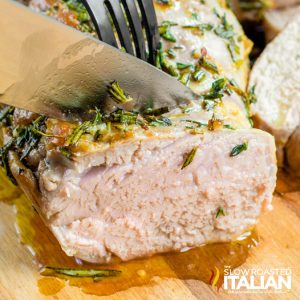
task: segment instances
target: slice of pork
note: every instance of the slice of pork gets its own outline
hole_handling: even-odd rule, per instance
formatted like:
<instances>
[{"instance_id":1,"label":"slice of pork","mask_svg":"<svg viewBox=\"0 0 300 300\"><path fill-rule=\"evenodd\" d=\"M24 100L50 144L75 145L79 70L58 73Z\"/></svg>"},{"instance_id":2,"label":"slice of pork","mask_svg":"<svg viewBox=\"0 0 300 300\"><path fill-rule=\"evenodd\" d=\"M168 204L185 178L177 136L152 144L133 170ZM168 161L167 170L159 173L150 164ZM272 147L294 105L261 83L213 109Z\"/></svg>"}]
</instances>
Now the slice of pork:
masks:
<instances>
[{"instance_id":1,"label":"slice of pork","mask_svg":"<svg viewBox=\"0 0 300 300\"><path fill-rule=\"evenodd\" d=\"M277 147L279 165L283 165L284 152L283 151L289 138L300 123L300 15L283 30L266 48L255 64L250 77L250 86L255 85L255 89L257 97L257 103L252 106L252 110L258 127L268 131L275 136ZM299 148L299 144L294 146ZM292 141L288 144L291 146Z\"/></svg>"},{"instance_id":2,"label":"slice of pork","mask_svg":"<svg viewBox=\"0 0 300 300\"><path fill-rule=\"evenodd\" d=\"M300 4L300 0L272 0L273 4L274 7L277 8L284 8L294 6Z\"/></svg>"},{"instance_id":3,"label":"slice of pork","mask_svg":"<svg viewBox=\"0 0 300 300\"><path fill-rule=\"evenodd\" d=\"M286 162L291 171L296 175L300 177L300 124L295 130L293 134L291 135L286 148Z\"/></svg>"},{"instance_id":4,"label":"slice of pork","mask_svg":"<svg viewBox=\"0 0 300 300\"><path fill-rule=\"evenodd\" d=\"M298 6L289 6L285 8L279 9L271 9L266 11L264 18L264 25L266 37L267 41L270 41L285 28L290 21L292 21L295 16L300 15L300 5L296 5Z\"/></svg>"},{"instance_id":5,"label":"slice of pork","mask_svg":"<svg viewBox=\"0 0 300 300\"><path fill-rule=\"evenodd\" d=\"M65 158L54 152L49 152L46 160L48 164L40 164L39 179L42 196L39 201L39 206L46 221L67 254L75 256L91 262L109 262L113 254L124 260L151 255L161 252L180 250L186 247L193 247L212 242L229 241L235 236L254 225L263 208L270 209L272 196L275 184L276 170L275 147L273 138L267 133L254 129L246 130L224 130L195 135L182 130L167 132L158 131L153 137L135 138L127 142L121 141L113 146L77 157L76 161L66 163ZM248 143L248 149L233 158L229 155L235 145ZM186 168L182 169L183 163L193 148L198 148L194 160ZM221 215L217 216L219 209L223 209L225 216Z\"/></svg>"}]
</instances>

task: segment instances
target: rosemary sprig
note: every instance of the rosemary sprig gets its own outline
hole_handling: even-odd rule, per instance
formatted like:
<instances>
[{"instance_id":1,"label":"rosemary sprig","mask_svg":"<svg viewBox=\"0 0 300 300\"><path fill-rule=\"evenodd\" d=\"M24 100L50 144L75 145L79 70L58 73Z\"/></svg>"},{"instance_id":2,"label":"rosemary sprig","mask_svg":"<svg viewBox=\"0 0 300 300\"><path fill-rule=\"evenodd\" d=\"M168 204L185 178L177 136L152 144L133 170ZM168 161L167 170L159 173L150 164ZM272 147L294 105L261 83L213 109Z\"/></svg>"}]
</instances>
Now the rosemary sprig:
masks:
<instances>
[{"instance_id":1,"label":"rosemary sprig","mask_svg":"<svg viewBox=\"0 0 300 300\"><path fill-rule=\"evenodd\" d=\"M217 65L215 64L214 63L203 56L202 55L199 59L198 63L199 65L200 66L209 71L216 74L219 74L219 71Z\"/></svg>"},{"instance_id":2,"label":"rosemary sprig","mask_svg":"<svg viewBox=\"0 0 300 300\"><path fill-rule=\"evenodd\" d=\"M117 81L113 81L109 87L108 89L108 93L111 95L115 102L123 104L129 102L133 100L133 98L128 95L125 94L123 89L122 89Z\"/></svg>"},{"instance_id":3,"label":"rosemary sprig","mask_svg":"<svg viewBox=\"0 0 300 300\"><path fill-rule=\"evenodd\" d=\"M225 78L219 78L213 82L210 91L206 94L202 95L202 98L205 100L210 100L221 99L224 95L224 93L226 90L227 79Z\"/></svg>"},{"instance_id":4,"label":"rosemary sprig","mask_svg":"<svg viewBox=\"0 0 300 300\"><path fill-rule=\"evenodd\" d=\"M179 70L183 70L189 68L193 68L193 64L188 63L184 63L178 62L177 63L176 65Z\"/></svg>"},{"instance_id":5,"label":"rosemary sprig","mask_svg":"<svg viewBox=\"0 0 300 300\"><path fill-rule=\"evenodd\" d=\"M239 155L240 153L247 150L248 148L248 142L244 142L244 143L237 145L231 150L230 155L232 157Z\"/></svg>"},{"instance_id":6,"label":"rosemary sprig","mask_svg":"<svg viewBox=\"0 0 300 300\"><path fill-rule=\"evenodd\" d=\"M5 119L10 115L12 115L14 111L14 107L9 106L5 106L4 108L0 110L0 122L1 122Z\"/></svg>"},{"instance_id":7,"label":"rosemary sprig","mask_svg":"<svg viewBox=\"0 0 300 300\"><path fill-rule=\"evenodd\" d=\"M162 107L160 108L154 109L150 108L146 109L143 113L143 115L148 115L159 116L161 115L169 112L169 107Z\"/></svg>"},{"instance_id":8,"label":"rosemary sprig","mask_svg":"<svg viewBox=\"0 0 300 300\"><path fill-rule=\"evenodd\" d=\"M221 23L214 30L215 34L224 39L227 40L227 47L230 54L233 62L236 63L239 61L238 55L240 54L240 48L235 39L236 34L234 30L234 26L233 25L228 23L227 18L225 13L222 17L215 9L215 12L216 16L220 19Z\"/></svg>"},{"instance_id":9,"label":"rosemary sprig","mask_svg":"<svg viewBox=\"0 0 300 300\"><path fill-rule=\"evenodd\" d=\"M79 269L63 268L59 268L48 266L41 271L43 272L47 271L51 273L55 273L68 276L75 277L85 277L90 278L97 279L101 277L111 277L119 275L122 272L118 270L107 270L87 269Z\"/></svg>"},{"instance_id":10,"label":"rosemary sprig","mask_svg":"<svg viewBox=\"0 0 300 300\"><path fill-rule=\"evenodd\" d=\"M225 213L223 208L221 207L219 207L216 214L216 218L217 218L221 215L225 216Z\"/></svg>"},{"instance_id":11,"label":"rosemary sprig","mask_svg":"<svg viewBox=\"0 0 300 300\"><path fill-rule=\"evenodd\" d=\"M206 77L206 75L205 71L201 70L196 70L192 75L192 77L195 81L199 82L203 81Z\"/></svg>"},{"instance_id":12,"label":"rosemary sprig","mask_svg":"<svg viewBox=\"0 0 300 300\"><path fill-rule=\"evenodd\" d=\"M198 148L196 147L194 147L187 156L181 168L182 169L186 168L187 166L191 164L194 159Z\"/></svg>"},{"instance_id":13,"label":"rosemary sprig","mask_svg":"<svg viewBox=\"0 0 300 300\"><path fill-rule=\"evenodd\" d=\"M198 24L193 24L183 25L182 28L187 29L193 29L197 30L197 29L203 32L205 31L209 31L213 29L213 25L209 23L202 23Z\"/></svg>"},{"instance_id":14,"label":"rosemary sprig","mask_svg":"<svg viewBox=\"0 0 300 300\"><path fill-rule=\"evenodd\" d=\"M160 36L167 40L171 42L176 42L176 38L171 32L171 28L172 26L176 26L179 24L166 20L162 22L162 23L159 27L159 32Z\"/></svg>"}]
</instances>

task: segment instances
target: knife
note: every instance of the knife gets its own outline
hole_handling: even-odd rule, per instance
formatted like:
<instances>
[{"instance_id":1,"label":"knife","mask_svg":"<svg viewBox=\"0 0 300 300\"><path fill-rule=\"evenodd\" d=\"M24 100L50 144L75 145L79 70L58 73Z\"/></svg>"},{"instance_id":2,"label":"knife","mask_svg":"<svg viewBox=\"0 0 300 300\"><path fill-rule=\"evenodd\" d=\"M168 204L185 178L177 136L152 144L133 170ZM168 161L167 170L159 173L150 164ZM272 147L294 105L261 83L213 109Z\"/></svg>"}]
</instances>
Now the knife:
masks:
<instances>
[{"instance_id":1,"label":"knife","mask_svg":"<svg viewBox=\"0 0 300 300\"><path fill-rule=\"evenodd\" d=\"M147 63L123 52L46 16L37 13L19 4L6 0L0 0L0 102L9 105L52 117L71 121L83 119L87 112L92 108L99 107L106 111L111 111L119 107L127 109L140 111L149 106L156 108L168 106L173 107L183 104L187 104L197 97L191 90L175 79ZM117 106L107 94L107 88L112 81L117 81L124 91L135 100L127 104Z\"/></svg>"}]
</instances>

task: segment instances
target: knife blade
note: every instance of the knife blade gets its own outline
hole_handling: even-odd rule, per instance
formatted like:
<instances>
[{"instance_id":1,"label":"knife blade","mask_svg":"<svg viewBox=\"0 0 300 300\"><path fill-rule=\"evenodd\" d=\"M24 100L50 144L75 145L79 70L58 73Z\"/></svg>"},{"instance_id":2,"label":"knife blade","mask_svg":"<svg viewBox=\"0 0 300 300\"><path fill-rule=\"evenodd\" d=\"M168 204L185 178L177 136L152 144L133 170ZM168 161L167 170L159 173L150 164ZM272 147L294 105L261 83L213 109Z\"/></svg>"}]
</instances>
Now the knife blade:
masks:
<instances>
[{"instance_id":1,"label":"knife blade","mask_svg":"<svg viewBox=\"0 0 300 300\"><path fill-rule=\"evenodd\" d=\"M113 111L117 106L108 95L107 88L112 81L116 81L135 100L120 108L139 110L150 106L157 108L165 106L172 107L188 103L197 97L191 90L175 79L147 63L123 52L46 16L37 13L19 4L6 0L0 0L0 102L6 104L59 119L72 120L83 119L89 109L99 107L107 111Z\"/></svg>"}]
</instances>

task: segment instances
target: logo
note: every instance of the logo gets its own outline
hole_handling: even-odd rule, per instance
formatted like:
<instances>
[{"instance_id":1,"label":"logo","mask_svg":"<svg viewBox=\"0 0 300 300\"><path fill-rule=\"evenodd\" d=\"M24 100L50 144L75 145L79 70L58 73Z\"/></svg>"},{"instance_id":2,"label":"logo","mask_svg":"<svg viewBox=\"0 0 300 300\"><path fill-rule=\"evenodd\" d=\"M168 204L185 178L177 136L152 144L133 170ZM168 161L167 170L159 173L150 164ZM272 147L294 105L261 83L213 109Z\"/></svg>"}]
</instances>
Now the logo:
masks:
<instances>
[{"instance_id":1,"label":"logo","mask_svg":"<svg viewBox=\"0 0 300 300\"><path fill-rule=\"evenodd\" d=\"M212 272L210 283L213 289L217 289L217 292L222 285L223 289L229 293L284 293L292 289L292 272L290 268L264 268L260 267L242 268L232 269L231 266L225 266L223 272L223 279L220 274L220 270L216 267Z\"/></svg>"}]
</instances>

